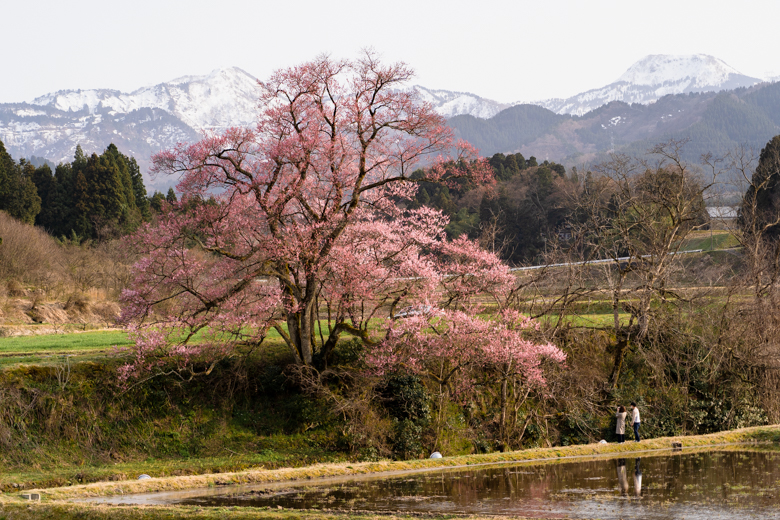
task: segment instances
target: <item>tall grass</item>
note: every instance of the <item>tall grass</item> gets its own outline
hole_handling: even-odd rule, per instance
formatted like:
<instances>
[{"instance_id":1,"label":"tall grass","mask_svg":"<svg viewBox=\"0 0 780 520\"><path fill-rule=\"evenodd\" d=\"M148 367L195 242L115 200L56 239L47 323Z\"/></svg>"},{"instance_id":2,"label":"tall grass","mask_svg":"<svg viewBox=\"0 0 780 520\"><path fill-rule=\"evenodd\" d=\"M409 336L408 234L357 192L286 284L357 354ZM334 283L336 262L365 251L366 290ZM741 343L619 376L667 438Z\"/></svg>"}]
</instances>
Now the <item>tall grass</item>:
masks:
<instances>
[{"instance_id":1,"label":"tall grass","mask_svg":"<svg viewBox=\"0 0 780 520\"><path fill-rule=\"evenodd\" d=\"M112 241L96 244L83 244L61 243L41 229L21 222L0 210L0 296L37 298L63 301L86 300L96 301L116 298L129 283L130 279L129 267L133 260L119 241Z\"/></svg>"},{"instance_id":2,"label":"tall grass","mask_svg":"<svg viewBox=\"0 0 780 520\"><path fill-rule=\"evenodd\" d=\"M3 240L0 246L0 279L39 284L52 285L63 279L62 267L65 263L65 256L63 251L52 237L40 229L23 223L11 217L6 213L0 210L0 236Z\"/></svg>"}]
</instances>

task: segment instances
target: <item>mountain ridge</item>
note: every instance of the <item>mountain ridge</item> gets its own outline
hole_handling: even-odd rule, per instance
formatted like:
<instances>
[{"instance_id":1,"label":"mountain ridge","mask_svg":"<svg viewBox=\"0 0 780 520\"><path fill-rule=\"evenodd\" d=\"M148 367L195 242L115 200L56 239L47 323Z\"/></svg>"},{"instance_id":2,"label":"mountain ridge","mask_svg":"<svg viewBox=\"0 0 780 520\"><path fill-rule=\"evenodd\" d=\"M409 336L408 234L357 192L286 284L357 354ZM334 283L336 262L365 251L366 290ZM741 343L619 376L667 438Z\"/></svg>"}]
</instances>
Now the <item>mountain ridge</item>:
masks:
<instances>
[{"instance_id":1,"label":"mountain ridge","mask_svg":"<svg viewBox=\"0 0 780 520\"><path fill-rule=\"evenodd\" d=\"M559 114L583 115L613 101L621 101L631 104L635 103L646 104L652 103L666 95L721 91L753 86L764 80L744 75L718 58L703 54L694 55L649 55L632 64L616 81L602 87L586 91L567 98L554 98L532 102Z\"/></svg>"},{"instance_id":2,"label":"mountain ridge","mask_svg":"<svg viewBox=\"0 0 780 520\"><path fill-rule=\"evenodd\" d=\"M449 121L458 134L481 148L484 154L529 150L537 156L559 162L583 160L629 144L629 139L646 140L681 132L698 122L699 113L719 89L760 88L759 79L743 75L717 58L705 55L650 55L634 63L614 83L564 99L553 99L528 104L502 103L470 93L428 88L420 85L408 87ZM0 104L0 138L14 157L39 156L57 162L70 160L78 143L89 153L102 151L111 141L125 152L135 156L143 171L147 173L150 155L180 143L197 140L203 132L218 131L230 126L253 126L257 112L258 83L256 77L237 67L227 67L199 76L184 76L126 93L112 89L62 90L37 97L30 102ZM665 112L663 100L671 96L674 107ZM701 95L695 103L674 96ZM769 96L765 109L774 110L775 97ZM149 186L163 185L163 180L148 179ZM652 105L658 105L650 110L631 107ZM606 120L599 114L615 112ZM766 121L757 124L766 131Z\"/></svg>"},{"instance_id":3,"label":"mountain ridge","mask_svg":"<svg viewBox=\"0 0 780 520\"><path fill-rule=\"evenodd\" d=\"M257 79L238 67L230 67L215 70L205 76L185 76L151 86L139 88L130 93L109 89L62 90L35 98L29 105L54 108L67 112L76 112L86 106L89 112L93 113L100 107L108 108L118 113L127 113L139 108L155 108L165 110L180 118L196 130L225 128L231 126L244 126L254 121L257 98Z\"/></svg>"},{"instance_id":4,"label":"mountain ridge","mask_svg":"<svg viewBox=\"0 0 780 520\"><path fill-rule=\"evenodd\" d=\"M613 101L581 116L555 113L537 105L516 105L487 120L480 120L468 115L457 116L447 121L458 136L478 148L483 155L489 156L495 153L520 153L569 165L580 165L602 161L611 152L621 152L641 156L655 144L673 139L690 141L686 147L685 160L698 161L701 155L710 152L719 157L738 145L745 144L758 151L775 135L780 134L780 83L762 83L753 87L719 92L707 92L667 95L650 104L629 103ZM523 132L519 133L513 127L523 124Z\"/></svg>"}]
</instances>

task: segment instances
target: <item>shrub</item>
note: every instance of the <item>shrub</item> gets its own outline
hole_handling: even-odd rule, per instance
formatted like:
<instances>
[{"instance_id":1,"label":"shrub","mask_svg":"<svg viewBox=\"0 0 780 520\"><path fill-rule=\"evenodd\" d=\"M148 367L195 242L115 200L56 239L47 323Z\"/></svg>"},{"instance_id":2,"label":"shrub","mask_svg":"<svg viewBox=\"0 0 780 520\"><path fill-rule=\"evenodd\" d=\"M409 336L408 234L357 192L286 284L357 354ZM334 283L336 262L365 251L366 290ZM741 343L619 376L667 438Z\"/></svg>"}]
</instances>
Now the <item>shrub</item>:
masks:
<instances>
[{"instance_id":1,"label":"shrub","mask_svg":"<svg viewBox=\"0 0 780 520\"><path fill-rule=\"evenodd\" d=\"M392 417L397 420L426 421L430 420L430 413L429 398L425 387L419 377L414 375L394 374L388 378L378 389L384 401L385 406Z\"/></svg>"},{"instance_id":2,"label":"shrub","mask_svg":"<svg viewBox=\"0 0 780 520\"><path fill-rule=\"evenodd\" d=\"M26 295L26 292L23 286L18 280L14 279L10 279L6 284L6 291L8 296L15 297L22 297Z\"/></svg>"},{"instance_id":3,"label":"shrub","mask_svg":"<svg viewBox=\"0 0 780 520\"><path fill-rule=\"evenodd\" d=\"M393 451L396 458L404 460L412 458L417 458L423 451L421 440L423 429L421 425L414 421L407 419L395 423L393 445Z\"/></svg>"},{"instance_id":4,"label":"shrub","mask_svg":"<svg viewBox=\"0 0 780 520\"><path fill-rule=\"evenodd\" d=\"M430 412L429 397L425 387L418 376L404 374L392 374L378 388L379 394L382 398L385 407L394 420L393 437L392 443L394 457L401 459L406 459L416 457L423 451L422 440L424 429L430 422Z\"/></svg>"}]
</instances>

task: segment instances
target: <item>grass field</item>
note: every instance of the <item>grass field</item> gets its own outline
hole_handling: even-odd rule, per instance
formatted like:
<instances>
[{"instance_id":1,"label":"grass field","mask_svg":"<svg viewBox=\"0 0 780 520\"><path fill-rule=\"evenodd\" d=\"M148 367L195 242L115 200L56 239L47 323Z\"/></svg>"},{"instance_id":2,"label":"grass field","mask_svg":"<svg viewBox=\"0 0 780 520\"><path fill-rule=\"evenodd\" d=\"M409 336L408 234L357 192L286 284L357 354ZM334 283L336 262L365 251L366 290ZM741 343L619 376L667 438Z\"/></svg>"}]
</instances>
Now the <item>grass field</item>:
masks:
<instances>
[{"instance_id":1,"label":"grass field","mask_svg":"<svg viewBox=\"0 0 780 520\"><path fill-rule=\"evenodd\" d=\"M69 357L73 361L95 361L117 352L116 347L122 348L132 345L125 331L117 330L104 330L102 331L72 332L57 334L37 334L21 336L0 337L0 367L22 363L31 364L42 364L61 363L64 357ZM265 339L264 345L273 346L285 346L282 337L276 330L270 329ZM193 339L194 343L199 340L200 334L196 334ZM323 333L327 333L327 326L323 325ZM281 326L286 330L286 323Z\"/></svg>"},{"instance_id":2,"label":"grass field","mask_svg":"<svg viewBox=\"0 0 780 520\"><path fill-rule=\"evenodd\" d=\"M688 251L701 249L705 251L731 248L739 246L739 243L732 233L725 231L697 231L692 233L682 244L681 251Z\"/></svg>"},{"instance_id":3,"label":"grass field","mask_svg":"<svg viewBox=\"0 0 780 520\"><path fill-rule=\"evenodd\" d=\"M74 360L83 361L98 357L104 357L114 351L114 347L127 346L131 344L125 332L112 330L113 331L94 331L86 332L42 335L20 336L0 338L0 366L21 363L30 363L45 364L53 362L61 362L63 357L70 357Z\"/></svg>"},{"instance_id":4,"label":"grass field","mask_svg":"<svg viewBox=\"0 0 780 520\"><path fill-rule=\"evenodd\" d=\"M71 362L90 361L97 361L111 355L119 353L118 349L132 345L126 332L117 330L103 331L74 332L58 334L41 334L0 338L0 367L15 365L20 363L31 364L61 364L64 358L70 358ZM604 300L584 302L574 305L571 312L561 319L573 327L597 327L612 326L614 318L610 308L610 302ZM265 345L273 347L283 347L284 343L278 332L272 329L266 338ZM540 317L541 322L553 325L561 318L556 314ZM621 323L626 323L630 314L620 312ZM375 319L377 326L383 320ZM324 333L328 329L323 327ZM196 334L195 341L199 338Z\"/></svg>"},{"instance_id":5,"label":"grass field","mask_svg":"<svg viewBox=\"0 0 780 520\"><path fill-rule=\"evenodd\" d=\"M133 345L124 331L96 331L42 335L20 336L0 338L0 368L23 364L51 365L64 363L66 359L71 363L102 360L114 355L121 355L121 349ZM539 321L554 326L559 319L573 327L593 328L608 327L612 325L614 318L612 312L604 312L604 306L595 305L592 309L566 315L561 318L557 315L542 316ZM264 345L274 351L280 350L287 354L287 349L280 335L275 331L270 331ZM620 312L621 323L627 323L630 314Z\"/></svg>"},{"instance_id":6,"label":"grass field","mask_svg":"<svg viewBox=\"0 0 780 520\"><path fill-rule=\"evenodd\" d=\"M603 314L570 314L566 315L561 318L557 315L550 315L541 317L539 321L547 324L554 325L560 320L573 327L596 328L608 327L614 325L614 315L611 313ZM629 313L619 313L619 319L622 324L627 324L630 317Z\"/></svg>"}]
</instances>

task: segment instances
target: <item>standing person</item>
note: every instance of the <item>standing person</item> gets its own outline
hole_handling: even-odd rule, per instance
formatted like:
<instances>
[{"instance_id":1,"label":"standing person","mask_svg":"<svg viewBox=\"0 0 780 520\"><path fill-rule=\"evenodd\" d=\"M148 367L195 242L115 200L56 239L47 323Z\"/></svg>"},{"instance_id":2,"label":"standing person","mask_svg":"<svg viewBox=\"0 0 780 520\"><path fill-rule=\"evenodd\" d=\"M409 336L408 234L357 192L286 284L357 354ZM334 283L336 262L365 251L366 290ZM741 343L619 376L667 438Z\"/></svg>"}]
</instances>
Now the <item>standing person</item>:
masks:
<instances>
[{"instance_id":1,"label":"standing person","mask_svg":"<svg viewBox=\"0 0 780 520\"><path fill-rule=\"evenodd\" d=\"M625 426L626 422L627 412L624 406L620 405L617 409L616 418L616 434L618 438L618 443L623 443L625 439Z\"/></svg>"},{"instance_id":2,"label":"standing person","mask_svg":"<svg viewBox=\"0 0 780 520\"><path fill-rule=\"evenodd\" d=\"M637 407L635 402L631 402L632 416L632 423L635 436L635 441L640 442L639 428L640 426L640 413Z\"/></svg>"}]
</instances>

